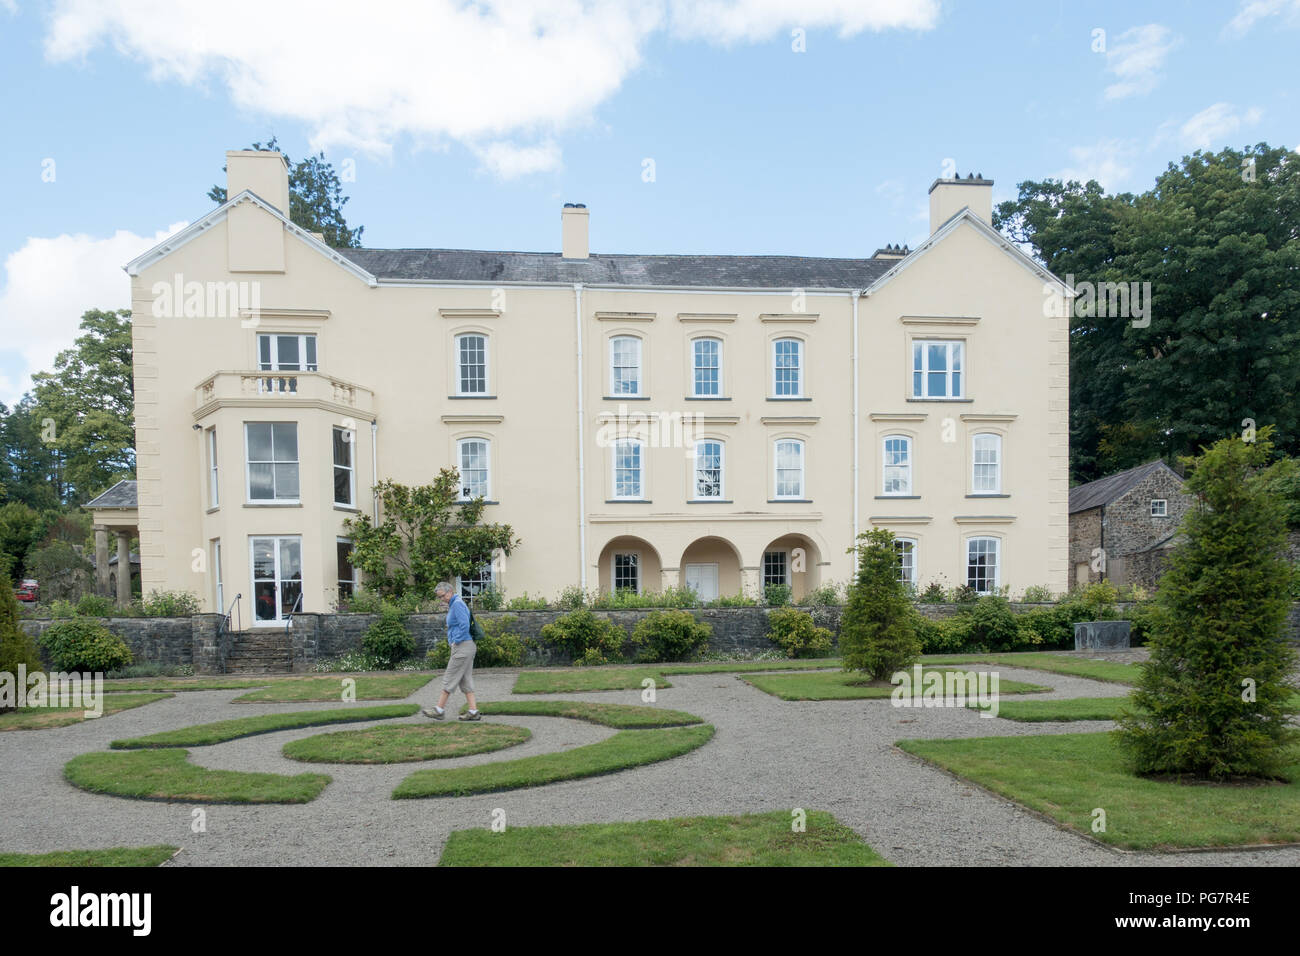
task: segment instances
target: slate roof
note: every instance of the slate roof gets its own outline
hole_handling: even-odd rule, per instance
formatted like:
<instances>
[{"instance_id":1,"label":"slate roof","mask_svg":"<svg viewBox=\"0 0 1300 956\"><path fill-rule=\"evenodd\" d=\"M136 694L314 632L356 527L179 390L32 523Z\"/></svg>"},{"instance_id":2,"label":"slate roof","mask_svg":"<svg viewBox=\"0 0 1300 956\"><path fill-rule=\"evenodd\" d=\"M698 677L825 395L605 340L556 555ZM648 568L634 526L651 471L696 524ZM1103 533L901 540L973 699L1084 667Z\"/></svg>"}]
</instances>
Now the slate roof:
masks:
<instances>
[{"instance_id":1,"label":"slate roof","mask_svg":"<svg viewBox=\"0 0 1300 956\"><path fill-rule=\"evenodd\" d=\"M593 254L587 259L564 259L560 253L511 252L446 249L388 249L340 248L333 250L381 280L434 280L441 281L571 283L675 287L847 289L864 288L895 265L898 260L800 257L796 256L658 255Z\"/></svg>"},{"instance_id":2,"label":"slate roof","mask_svg":"<svg viewBox=\"0 0 1300 956\"><path fill-rule=\"evenodd\" d=\"M122 480L82 507L87 508L110 509L115 508L130 509L138 507L137 488L137 482L133 480Z\"/></svg>"},{"instance_id":3,"label":"slate roof","mask_svg":"<svg viewBox=\"0 0 1300 956\"><path fill-rule=\"evenodd\" d=\"M1072 514L1112 503L1154 472L1163 469L1172 471L1162 460L1158 460L1091 482L1073 487L1069 491L1069 513Z\"/></svg>"}]
</instances>

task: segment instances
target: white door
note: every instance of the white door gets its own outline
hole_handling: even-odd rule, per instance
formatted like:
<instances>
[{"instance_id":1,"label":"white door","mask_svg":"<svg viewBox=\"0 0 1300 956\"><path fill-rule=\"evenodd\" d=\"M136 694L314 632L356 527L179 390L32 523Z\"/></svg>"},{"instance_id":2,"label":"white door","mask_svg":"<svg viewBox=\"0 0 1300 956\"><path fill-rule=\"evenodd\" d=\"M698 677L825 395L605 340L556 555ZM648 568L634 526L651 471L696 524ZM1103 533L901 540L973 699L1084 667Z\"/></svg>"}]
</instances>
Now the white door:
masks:
<instances>
[{"instance_id":1,"label":"white door","mask_svg":"<svg viewBox=\"0 0 1300 956\"><path fill-rule=\"evenodd\" d=\"M689 564L685 566L685 586L694 591L701 601L710 601L715 599L719 596L718 587L718 572L719 566L716 562L708 564Z\"/></svg>"}]
</instances>

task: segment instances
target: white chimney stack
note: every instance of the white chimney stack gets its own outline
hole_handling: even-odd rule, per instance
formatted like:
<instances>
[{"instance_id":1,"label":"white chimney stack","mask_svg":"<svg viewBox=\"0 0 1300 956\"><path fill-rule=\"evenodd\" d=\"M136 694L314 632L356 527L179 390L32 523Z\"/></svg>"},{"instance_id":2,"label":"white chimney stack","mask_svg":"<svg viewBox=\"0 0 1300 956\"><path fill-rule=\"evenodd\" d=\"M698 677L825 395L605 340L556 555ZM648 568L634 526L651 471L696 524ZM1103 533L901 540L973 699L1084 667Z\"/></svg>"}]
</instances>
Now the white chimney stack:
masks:
<instances>
[{"instance_id":1,"label":"white chimney stack","mask_svg":"<svg viewBox=\"0 0 1300 956\"><path fill-rule=\"evenodd\" d=\"M947 179L942 178L934 181L929 191L930 211L930 230L931 234L965 207L969 207L976 216L991 225L992 217L992 191L993 181L984 179L981 173Z\"/></svg>"},{"instance_id":2,"label":"white chimney stack","mask_svg":"<svg viewBox=\"0 0 1300 956\"><path fill-rule=\"evenodd\" d=\"M289 212L288 164L283 155L275 151L241 150L226 152L227 186L227 199L233 198L246 188L287 216Z\"/></svg>"},{"instance_id":3,"label":"white chimney stack","mask_svg":"<svg viewBox=\"0 0 1300 956\"><path fill-rule=\"evenodd\" d=\"M588 232L589 214L585 204L577 203L565 203L562 212L562 257L568 259L585 259L589 257L589 236Z\"/></svg>"}]
</instances>

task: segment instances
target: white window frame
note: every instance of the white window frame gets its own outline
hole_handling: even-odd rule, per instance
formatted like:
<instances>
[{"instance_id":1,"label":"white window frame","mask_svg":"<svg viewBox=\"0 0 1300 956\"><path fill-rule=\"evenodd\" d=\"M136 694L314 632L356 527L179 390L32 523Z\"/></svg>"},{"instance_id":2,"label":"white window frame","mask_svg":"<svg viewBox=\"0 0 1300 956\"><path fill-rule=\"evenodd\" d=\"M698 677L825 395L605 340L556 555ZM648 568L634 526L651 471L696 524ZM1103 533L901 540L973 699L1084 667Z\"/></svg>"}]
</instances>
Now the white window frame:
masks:
<instances>
[{"instance_id":1,"label":"white window frame","mask_svg":"<svg viewBox=\"0 0 1300 956\"><path fill-rule=\"evenodd\" d=\"M1168 499L1156 499L1154 498L1150 500L1150 517L1168 517ZM1157 504L1161 505L1161 510L1157 513L1156 508Z\"/></svg>"},{"instance_id":2,"label":"white window frame","mask_svg":"<svg viewBox=\"0 0 1300 956\"><path fill-rule=\"evenodd\" d=\"M911 340L912 348L910 375L911 387L911 398L931 400L956 400L965 398L968 373L965 351L965 339L926 339L916 338ZM939 345L946 346L945 395L929 395L929 360L930 348ZM954 355L962 368L955 370L960 376L958 389L954 391L952 386ZM921 367L917 367L916 349L920 349ZM917 389L916 375L919 371L921 377L920 381L921 389Z\"/></svg>"},{"instance_id":3,"label":"white window frame","mask_svg":"<svg viewBox=\"0 0 1300 956\"><path fill-rule=\"evenodd\" d=\"M805 500L809 497L806 493L806 444L804 440L795 438L778 438L773 441L773 500ZM798 447L799 453L799 487L796 494L781 494L781 448L782 444L792 444Z\"/></svg>"},{"instance_id":4,"label":"white window frame","mask_svg":"<svg viewBox=\"0 0 1300 956\"><path fill-rule=\"evenodd\" d=\"M287 540L298 542L298 561L302 569L302 575L297 581L300 589L299 593L305 597L305 567L301 535L265 535L260 534L248 536L249 554L250 589L252 608L252 627L269 627L282 625L284 621L281 591L284 583L294 581L282 577L280 542ZM274 568L276 591L276 618L263 620L257 617L257 586L258 582L255 555L255 544L256 540L269 540L273 542Z\"/></svg>"},{"instance_id":5,"label":"white window frame","mask_svg":"<svg viewBox=\"0 0 1300 956\"><path fill-rule=\"evenodd\" d=\"M762 564L760 570L762 588L765 590L769 585L775 585L791 586L791 564L788 551L780 549L766 549L763 553ZM768 555L780 555L783 574L783 579L779 581L769 581L768 576Z\"/></svg>"},{"instance_id":6,"label":"white window frame","mask_svg":"<svg viewBox=\"0 0 1300 956\"><path fill-rule=\"evenodd\" d=\"M979 495L983 494L992 495L1002 494L1002 487L1003 457L1002 453L1003 445L1003 440L1001 435L995 432L980 432L973 435L971 441L971 486L972 494ZM982 464L986 465L991 464L994 470L994 480L992 488L980 488L978 468ZM994 458L992 462L978 462L980 439L987 439L992 440Z\"/></svg>"},{"instance_id":7,"label":"white window frame","mask_svg":"<svg viewBox=\"0 0 1300 956\"><path fill-rule=\"evenodd\" d=\"M919 579L918 566L919 542L916 538L904 537L895 537L895 544L896 552L900 557L900 579L904 584L915 588ZM906 550L898 545L910 546L910 574L903 573L909 566L902 563L901 557Z\"/></svg>"},{"instance_id":8,"label":"white window frame","mask_svg":"<svg viewBox=\"0 0 1300 956\"><path fill-rule=\"evenodd\" d=\"M646 465L645 456L646 442L640 438L622 437L611 443L611 499L620 500L646 500ZM619 494L620 457L625 446L635 447L637 451L636 461L637 493L632 495Z\"/></svg>"},{"instance_id":9,"label":"white window frame","mask_svg":"<svg viewBox=\"0 0 1300 956\"><path fill-rule=\"evenodd\" d=\"M610 592L615 594L619 590L618 583L618 558L623 557L632 557L636 575L636 581L635 594L641 594L643 585L642 574L641 553L637 551L616 551L611 555L610 578Z\"/></svg>"},{"instance_id":10,"label":"white window frame","mask_svg":"<svg viewBox=\"0 0 1300 956\"><path fill-rule=\"evenodd\" d=\"M890 434L882 437L881 444L882 479L881 492L882 496L913 497L913 437L903 434ZM900 464L890 462L890 451L888 446L891 441L902 441L904 445L905 461ZM905 479L902 490L890 490L891 469L901 470Z\"/></svg>"},{"instance_id":11,"label":"white window frame","mask_svg":"<svg viewBox=\"0 0 1300 956\"><path fill-rule=\"evenodd\" d=\"M772 368L771 379L772 397L782 399L795 399L804 397L805 344L803 340L797 337L785 336L772 340L771 360ZM795 370L795 382L796 388L794 392L780 392L781 384L778 379L778 358L779 346L791 342L795 347L794 354L796 359Z\"/></svg>"},{"instance_id":12,"label":"white window frame","mask_svg":"<svg viewBox=\"0 0 1300 956\"><path fill-rule=\"evenodd\" d=\"M468 580L458 575L455 583L456 591L464 601L471 605L475 596L490 587L494 587L496 583L494 561L489 561L480 568L478 574ZM478 584L478 591L471 590L467 594L467 588L471 589Z\"/></svg>"},{"instance_id":13,"label":"white window frame","mask_svg":"<svg viewBox=\"0 0 1300 956\"><path fill-rule=\"evenodd\" d=\"M988 590L982 591L976 590L980 595L995 593L1000 586L1003 557L1001 546L1002 542L999 538L987 535L975 535L965 539L965 583L969 586L971 575L971 547L977 542L989 542L993 544L992 552L994 560L993 565L993 579Z\"/></svg>"},{"instance_id":14,"label":"white window frame","mask_svg":"<svg viewBox=\"0 0 1300 956\"><path fill-rule=\"evenodd\" d=\"M257 362L260 371L294 371L307 372L319 370L319 355L317 337L314 333L299 333L265 332L257 335ZM297 368L280 368L278 340L282 338L297 338L300 360ZM271 340L269 362L262 359L262 340ZM311 340L312 350L315 354L316 362L309 362L307 354L307 340Z\"/></svg>"},{"instance_id":15,"label":"white window frame","mask_svg":"<svg viewBox=\"0 0 1300 956\"><path fill-rule=\"evenodd\" d=\"M456 373L456 395L461 396L485 396L490 394L490 348L489 337L487 333L476 331L465 331L454 336L454 349ZM482 340L482 389L469 390L465 389L465 372L468 366L464 364L463 342L471 337Z\"/></svg>"},{"instance_id":16,"label":"white window frame","mask_svg":"<svg viewBox=\"0 0 1300 956\"><path fill-rule=\"evenodd\" d=\"M336 536L335 544L336 544L335 554L336 560L336 576L343 570L337 566L339 545L346 544L350 546L354 545L353 539L340 536ZM358 577L358 571L355 565L350 561L352 576L351 580L346 582L352 586L352 592L354 595L359 584ZM337 579L338 590L336 597L341 600L344 596L342 586L346 581L340 575Z\"/></svg>"},{"instance_id":17,"label":"white window frame","mask_svg":"<svg viewBox=\"0 0 1300 956\"><path fill-rule=\"evenodd\" d=\"M626 334L612 336L609 341L610 396L615 397L640 397L644 395L644 369L643 342L640 336ZM634 343L635 365L615 365L618 345L623 342ZM635 391L620 391L619 369L635 369Z\"/></svg>"},{"instance_id":18,"label":"white window frame","mask_svg":"<svg viewBox=\"0 0 1300 956\"><path fill-rule=\"evenodd\" d=\"M209 505L210 510L220 508L219 486L219 468L217 455L216 428L213 426L206 429L205 434L208 461L209 479L208 483Z\"/></svg>"},{"instance_id":19,"label":"white window frame","mask_svg":"<svg viewBox=\"0 0 1300 956\"><path fill-rule=\"evenodd\" d=\"M691 339L691 361L692 397L708 398L713 397L722 397L723 391L723 343L721 339L715 336L703 335ZM716 349L716 388L713 392L700 391L699 371L706 367L699 364L699 354L696 347L703 343L712 343Z\"/></svg>"},{"instance_id":20,"label":"white window frame","mask_svg":"<svg viewBox=\"0 0 1300 956\"><path fill-rule=\"evenodd\" d=\"M464 438L458 439L456 445L456 466L459 478L460 501L470 501L480 496L487 501L492 500L492 443L490 439L480 436L471 436ZM484 474L482 481L483 491L481 495L465 495L465 448L471 444L483 444L484 466L482 470Z\"/></svg>"},{"instance_id":21,"label":"white window frame","mask_svg":"<svg viewBox=\"0 0 1300 956\"><path fill-rule=\"evenodd\" d=\"M246 502L250 504L269 504L292 505L301 503L302 474L301 465L301 448L299 422L269 422L255 421L244 423L245 454ZM292 460L278 460L273 457L268 461L259 460L255 462L249 458L249 428L253 426L266 426L272 428L272 453L274 457L274 425L292 425L295 430L295 443L299 456ZM275 494L275 465L285 465L292 464L297 468L299 495L293 498L282 498ZM251 470L253 464L272 464L272 480L273 496L269 498L253 498L251 494Z\"/></svg>"},{"instance_id":22,"label":"white window frame","mask_svg":"<svg viewBox=\"0 0 1300 956\"><path fill-rule=\"evenodd\" d=\"M695 444L695 451L692 470L692 500L703 501L709 501L725 499L726 461L726 455L725 442L720 439L706 438L698 440ZM703 495L699 494L701 448L705 445L716 445L718 449L718 478L716 495Z\"/></svg>"},{"instance_id":23,"label":"white window frame","mask_svg":"<svg viewBox=\"0 0 1300 956\"><path fill-rule=\"evenodd\" d=\"M224 603L224 587L222 569L221 538L210 539L214 578L214 586L216 605L215 612L223 615L227 612Z\"/></svg>"},{"instance_id":24,"label":"white window frame","mask_svg":"<svg viewBox=\"0 0 1300 956\"><path fill-rule=\"evenodd\" d=\"M356 487L355 448L356 430L335 426L331 430L331 453L332 463L331 482L334 505L339 507L356 508ZM340 501L337 497L337 472L340 468L348 472L348 501ZM346 465L339 463L336 456L337 447L334 440L337 433L343 433L342 445L348 449L349 461Z\"/></svg>"}]
</instances>

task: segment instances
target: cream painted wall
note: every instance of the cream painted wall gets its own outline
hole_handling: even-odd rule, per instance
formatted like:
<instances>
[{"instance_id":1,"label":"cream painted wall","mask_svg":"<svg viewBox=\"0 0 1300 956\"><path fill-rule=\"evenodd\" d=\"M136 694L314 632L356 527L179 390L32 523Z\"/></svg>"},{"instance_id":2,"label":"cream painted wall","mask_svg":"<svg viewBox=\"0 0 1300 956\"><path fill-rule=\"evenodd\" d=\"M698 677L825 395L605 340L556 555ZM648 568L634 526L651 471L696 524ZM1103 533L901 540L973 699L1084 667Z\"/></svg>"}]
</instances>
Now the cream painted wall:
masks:
<instances>
[{"instance_id":1,"label":"cream painted wall","mask_svg":"<svg viewBox=\"0 0 1300 956\"><path fill-rule=\"evenodd\" d=\"M133 278L141 542L145 588L192 589L213 607L213 571L194 558L222 539L225 600L243 593L242 620L251 620L249 536L302 534L306 611L328 609L336 595L335 539L349 513L332 506L330 428L356 424L357 506L371 511L371 419L377 422L378 477L422 484L455 460L457 438L480 437L491 441L492 497L486 519L510 523L523 541L498 578L506 593L553 596L585 575L588 588L608 587L607 545L618 538L635 535L657 552L645 588L679 584L684 554L699 538L722 538L739 556L738 576L720 575L723 594L741 587L757 593L763 550L789 534L809 543L816 583L850 579L853 526L852 301L848 292L790 294L590 288L582 289L584 523L579 512L575 290L571 287L371 286L284 229L267 211L245 204L236 222L264 236L272 223L283 235L283 273L229 273L227 220L215 224ZM1033 583L1066 588L1066 325L1043 317L1043 281L969 225L962 225L860 304L860 531L877 524L918 540L919 581L964 579L964 541L975 533L1003 541L1001 581L1018 591ZM601 427L644 413L701 414L698 434L726 442L724 503L691 503L691 464L680 433L647 450L646 502L612 502L612 456ZM290 508L245 503L243 422L298 420L303 500ZM242 373L255 369L259 330L316 334L320 375L303 377L297 397L245 395ZM934 334L966 340L970 402L909 402L910 339ZM178 274L183 282L255 282L261 316L156 316L154 286L173 288ZM914 436L916 500L880 500L880 438L899 430ZM1003 435L1005 499L970 498L970 435L988 428ZM489 398L456 398L452 342L462 330L489 336ZM621 333L643 339L643 401L621 401L609 389L609 339ZM690 341L700 334L723 340L723 401L690 401ZM805 441L805 502L774 501L773 441L790 436ZM805 348L804 400L773 400L772 342L797 337ZM218 429L221 507L208 510L206 459L197 425ZM653 439L644 421L629 430Z\"/></svg>"}]
</instances>

